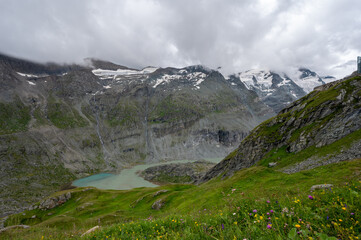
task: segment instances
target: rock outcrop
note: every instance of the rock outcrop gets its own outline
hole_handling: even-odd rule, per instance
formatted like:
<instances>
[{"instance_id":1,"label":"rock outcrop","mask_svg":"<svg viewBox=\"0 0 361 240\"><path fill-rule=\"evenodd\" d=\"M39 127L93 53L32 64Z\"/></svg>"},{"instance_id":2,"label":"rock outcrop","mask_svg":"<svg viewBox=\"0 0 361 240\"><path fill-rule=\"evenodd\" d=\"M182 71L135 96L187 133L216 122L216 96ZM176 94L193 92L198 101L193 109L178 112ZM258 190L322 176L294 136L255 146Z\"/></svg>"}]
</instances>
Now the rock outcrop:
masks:
<instances>
[{"instance_id":1,"label":"rock outcrop","mask_svg":"<svg viewBox=\"0 0 361 240\"><path fill-rule=\"evenodd\" d=\"M156 201L152 204L152 209L157 210L159 210L165 205L166 201L164 199L160 199Z\"/></svg>"},{"instance_id":2,"label":"rock outcrop","mask_svg":"<svg viewBox=\"0 0 361 240\"><path fill-rule=\"evenodd\" d=\"M71 192L67 192L67 193L57 196L48 198L40 202L40 204L31 206L29 209L30 210L36 209L45 210L49 210L61 205L68 201L71 197Z\"/></svg>"},{"instance_id":3,"label":"rock outcrop","mask_svg":"<svg viewBox=\"0 0 361 240\"><path fill-rule=\"evenodd\" d=\"M155 182L159 184L176 183L190 183L198 181L205 173L215 165L215 163L210 162L202 160L204 161L200 161L185 163L179 163L165 164L147 168L139 174L146 180L151 182Z\"/></svg>"}]
</instances>

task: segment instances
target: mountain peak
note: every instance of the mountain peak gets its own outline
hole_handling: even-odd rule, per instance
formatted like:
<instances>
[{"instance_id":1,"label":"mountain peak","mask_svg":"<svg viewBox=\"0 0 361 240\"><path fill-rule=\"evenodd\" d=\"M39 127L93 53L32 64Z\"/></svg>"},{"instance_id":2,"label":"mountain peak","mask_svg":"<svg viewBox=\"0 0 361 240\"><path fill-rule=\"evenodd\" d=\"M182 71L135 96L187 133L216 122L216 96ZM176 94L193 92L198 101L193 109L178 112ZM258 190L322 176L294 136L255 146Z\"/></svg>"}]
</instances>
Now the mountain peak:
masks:
<instances>
[{"instance_id":1,"label":"mountain peak","mask_svg":"<svg viewBox=\"0 0 361 240\"><path fill-rule=\"evenodd\" d=\"M206 73L211 73L213 70L203 65L190 65L192 66L188 66L184 68L182 68L190 71L196 71Z\"/></svg>"},{"instance_id":2,"label":"mountain peak","mask_svg":"<svg viewBox=\"0 0 361 240\"><path fill-rule=\"evenodd\" d=\"M261 99L263 101L276 112L278 112L292 102L302 97L306 94L304 90L298 86L295 82L284 74L269 70L258 70L254 69L232 75L232 79L237 78L242 82L243 82L248 89L256 92Z\"/></svg>"},{"instance_id":3,"label":"mountain peak","mask_svg":"<svg viewBox=\"0 0 361 240\"><path fill-rule=\"evenodd\" d=\"M109 61L106 61L94 58L88 58L84 59L84 62L92 68L96 69L100 69L113 70L115 71L119 69L124 69L137 70L135 69L129 68L125 66L116 64Z\"/></svg>"}]
</instances>

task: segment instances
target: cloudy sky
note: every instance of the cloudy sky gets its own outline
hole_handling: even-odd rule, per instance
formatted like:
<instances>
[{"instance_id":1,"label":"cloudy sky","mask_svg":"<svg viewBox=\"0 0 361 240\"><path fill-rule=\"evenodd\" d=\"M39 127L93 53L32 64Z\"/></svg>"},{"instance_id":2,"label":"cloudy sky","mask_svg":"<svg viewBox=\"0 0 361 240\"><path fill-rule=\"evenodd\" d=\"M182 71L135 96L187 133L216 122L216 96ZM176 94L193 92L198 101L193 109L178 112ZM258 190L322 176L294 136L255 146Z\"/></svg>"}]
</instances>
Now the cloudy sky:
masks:
<instances>
[{"instance_id":1,"label":"cloudy sky","mask_svg":"<svg viewBox=\"0 0 361 240\"><path fill-rule=\"evenodd\" d=\"M85 57L92 57L109 60L126 66L140 68L151 65L164 67L169 66L179 67L196 64L202 64L213 68L222 67L222 72L227 73L238 72L250 69L261 68L287 72L301 66L310 68L321 74L330 74L341 78L356 69L356 56L361 54L361 0L198 0L51 0L0 0L0 52L14 56L42 62L50 61L63 63L82 62Z\"/></svg>"}]
</instances>

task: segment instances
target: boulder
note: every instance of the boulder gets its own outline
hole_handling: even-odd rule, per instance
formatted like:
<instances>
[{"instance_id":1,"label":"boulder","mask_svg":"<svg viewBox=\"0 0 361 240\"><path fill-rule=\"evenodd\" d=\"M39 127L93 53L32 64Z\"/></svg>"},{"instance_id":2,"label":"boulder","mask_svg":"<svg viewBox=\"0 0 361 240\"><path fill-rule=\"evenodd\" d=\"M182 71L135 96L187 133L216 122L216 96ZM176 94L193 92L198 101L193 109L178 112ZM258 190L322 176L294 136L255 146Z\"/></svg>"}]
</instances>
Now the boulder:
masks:
<instances>
[{"instance_id":1,"label":"boulder","mask_svg":"<svg viewBox=\"0 0 361 240\"><path fill-rule=\"evenodd\" d=\"M165 204L165 200L164 199L160 199L160 200L155 201L152 206L152 209L156 210L160 210L164 205Z\"/></svg>"},{"instance_id":2,"label":"boulder","mask_svg":"<svg viewBox=\"0 0 361 240\"><path fill-rule=\"evenodd\" d=\"M334 186L331 184L321 184L319 185L313 185L310 189L311 192L316 190L319 189L329 189Z\"/></svg>"}]
</instances>

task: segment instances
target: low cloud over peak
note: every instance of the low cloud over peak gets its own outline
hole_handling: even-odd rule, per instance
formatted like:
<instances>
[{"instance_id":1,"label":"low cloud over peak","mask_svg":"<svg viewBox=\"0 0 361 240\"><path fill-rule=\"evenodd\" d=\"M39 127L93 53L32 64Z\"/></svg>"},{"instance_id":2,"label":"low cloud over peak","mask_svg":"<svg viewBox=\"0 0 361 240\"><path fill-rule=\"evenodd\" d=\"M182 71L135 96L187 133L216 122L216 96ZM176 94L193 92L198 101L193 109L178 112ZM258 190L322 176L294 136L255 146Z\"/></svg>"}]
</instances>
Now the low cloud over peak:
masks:
<instances>
[{"instance_id":1,"label":"low cloud over peak","mask_svg":"<svg viewBox=\"0 0 361 240\"><path fill-rule=\"evenodd\" d=\"M67 0L57 1L35 0L22 1L0 0L0 30L2 34L0 41L0 52L37 61L80 62L88 56L107 60L131 67L141 68L148 65L181 67L187 65L202 64L214 68L221 66L224 73L238 72L253 68L265 68L288 72L290 68L308 67L322 74L334 75L341 77L356 69L356 66L345 64L361 53L361 17L359 13L361 3L357 0L336 1L338 0L302 1L276 0L243 1L223 0L197 1L135 0L108 0L104 1L88 0L71 1Z\"/></svg>"}]
</instances>

